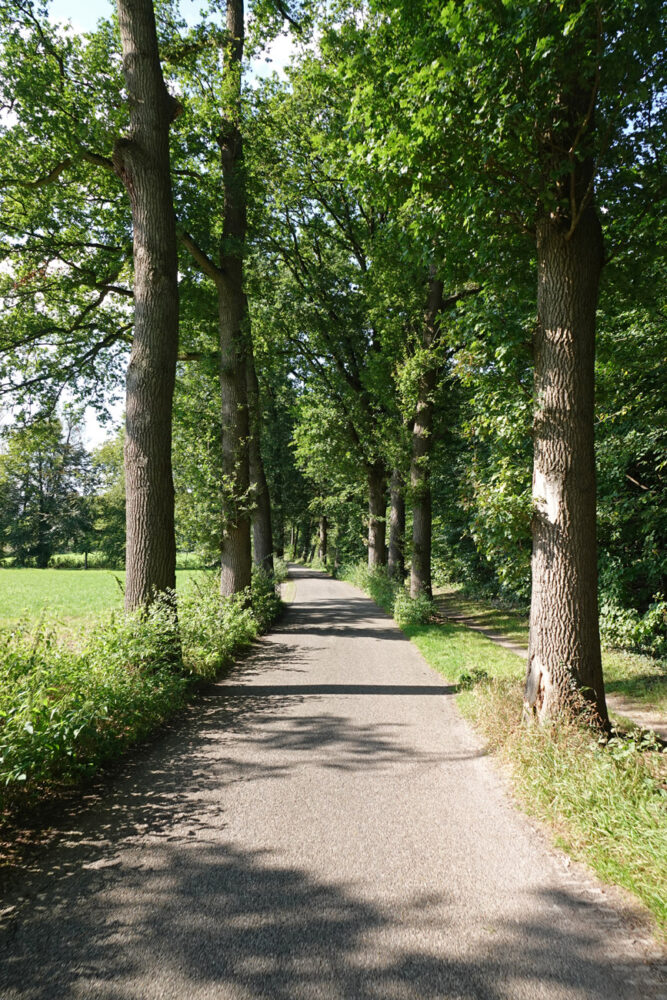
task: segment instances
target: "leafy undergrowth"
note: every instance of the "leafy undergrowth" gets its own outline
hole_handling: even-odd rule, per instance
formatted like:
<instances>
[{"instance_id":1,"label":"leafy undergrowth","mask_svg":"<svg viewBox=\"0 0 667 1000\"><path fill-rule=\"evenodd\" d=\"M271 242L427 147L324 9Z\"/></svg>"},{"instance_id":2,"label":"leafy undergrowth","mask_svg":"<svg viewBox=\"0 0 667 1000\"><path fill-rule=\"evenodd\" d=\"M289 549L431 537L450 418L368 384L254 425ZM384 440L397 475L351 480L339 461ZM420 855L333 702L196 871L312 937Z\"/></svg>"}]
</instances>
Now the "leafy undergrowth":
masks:
<instances>
[{"instance_id":1,"label":"leafy undergrowth","mask_svg":"<svg viewBox=\"0 0 667 1000\"><path fill-rule=\"evenodd\" d=\"M606 692L617 694L656 709L657 712L667 714L667 659L607 647L602 653ZM436 605L445 612L458 613L474 618L475 623L499 633L520 645L528 646L528 619L526 613L467 594L455 585L450 585L438 589L436 595Z\"/></svg>"},{"instance_id":2,"label":"leafy undergrowth","mask_svg":"<svg viewBox=\"0 0 667 1000\"><path fill-rule=\"evenodd\" d=\"M275 619L281 606L273 581L265 573L254 574L252 593L220 600L216 574L209 575L178 597L178 624L169 601L157 602L146 612L116 615L105 625L96 627L77 647L59 643L53 628L43 621L37 627L25 624L0 634L3 652L0 664L0 810L12 813L58 787L66 786L93 774L101 765L119 756L131 745L143 739L179 710L199 683L210 680Z\"/></svg>"},{"instance_id":3,"label":"leafy undergrowth","mask_svg":"<svg viewBox=\"0 0 667 1000\"><path fill-rule=\"evenodd\" d=\"M411 598L403 584L389 577L386 570L382 567L371 569L363 563L342 565L336 574L338 578L350 583L369 594L374 601L396 620L400 627L404 627L427 622L434 617L436 609L432 600L425 595L421 595L415 599Z\"/></svg>"},{"instance_id":4,"label":"leafy undergrowth","mask_svg":"<svg viewBox=\"0 0 667 1000\"><path fill-rule=\"evenodd\" d=\"M489 639L460 625L408 626L405 630L431 665L459 687L458 702L464 714L482 731L490 746L508 765L514 786L527 812L553 824L559 844L576 858L586 861L603 879L630 890L651 910L663 935L667 929L667 755L651 736L617 737L606 743L599 739L595 731L573 719L563 718L545 727L522 722L522 685L524 665L514 654L492 643Z\"/></svg>"}]
</instances>

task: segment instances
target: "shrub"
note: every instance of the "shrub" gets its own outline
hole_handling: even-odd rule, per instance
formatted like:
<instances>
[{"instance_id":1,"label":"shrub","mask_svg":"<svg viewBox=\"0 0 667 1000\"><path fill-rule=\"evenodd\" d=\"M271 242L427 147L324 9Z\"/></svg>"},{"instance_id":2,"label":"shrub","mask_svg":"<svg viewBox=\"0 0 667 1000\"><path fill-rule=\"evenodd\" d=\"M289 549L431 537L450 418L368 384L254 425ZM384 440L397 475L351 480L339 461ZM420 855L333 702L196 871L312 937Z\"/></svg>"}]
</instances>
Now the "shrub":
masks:
<instances>
[{"instance_id":1,"label":"shrub","mask_svg":"<svg viewBox=\"0 0 667 1000\"><path fill-rule=\"evenodd\" d=\"M649 654L658 657L667 656L667 602L659 594L643 616L635 610L623 608L609 600L602 604L600 612L600 626L601 636L606 645Z\"/></svg>"},{"instance_id":2,"label":"shrub","mask_svg":"<svg viewBox=\"0 0 667 1000\"><path fill-rule=\"evenodd\" d=\"M268 573L262 568L255 566L253 569L251 595L252 611L261 632L266 631L278 615L281 605L280 598L276 588L275 576Z\"/></svg>"},{"instance_id":3,"label":"shrub","mask_svg":"<svg viewBox=\"0 0 667 1000\"><path fill-rule=\"evenodd\" d=\"M412 599L401 582L389 577L386 568L382 567L371 569L362 563L344 565L340 568L338 576L365 591L381 607L394 618L400 627L422 624L430 620L433 616L435 608L432 600L425 595Z\"/></svg>"},{"instance_id":4,"label":"shrub","mask_svg":"<svg viewBox=\"0 0 667 1000\"><path fill-rule=\"evenodd\" d=\"M54 630L42 622L36 627L26 624L0 635L3 651L0 661L0 806L21 791L37 789L46 782L70 782L95 771L101 763L117 756L131 744L142 739L183 706L194 679L213 679L238 651L247 645L275 619L281 604L272 577L256 571L251 592L221 600L216 573L181 596L176 612L175 595L168 594L145 610L113 616L109 622L95 629L78 651L58 644Z\"/></svg>"},{"instance_id":5,"label":"shrub","mask_svg":"<svg viewBox=\"0 0 667 1000\"><path fill-rule=\"evenodd\" d=\"M422 594L415 598L411 598L404 587L399 586L395 594L393 610L393 617L401 628L414 625L425 624L433 618L435 611L434 603L426 594Z\"/></svg>"}]
</instances>

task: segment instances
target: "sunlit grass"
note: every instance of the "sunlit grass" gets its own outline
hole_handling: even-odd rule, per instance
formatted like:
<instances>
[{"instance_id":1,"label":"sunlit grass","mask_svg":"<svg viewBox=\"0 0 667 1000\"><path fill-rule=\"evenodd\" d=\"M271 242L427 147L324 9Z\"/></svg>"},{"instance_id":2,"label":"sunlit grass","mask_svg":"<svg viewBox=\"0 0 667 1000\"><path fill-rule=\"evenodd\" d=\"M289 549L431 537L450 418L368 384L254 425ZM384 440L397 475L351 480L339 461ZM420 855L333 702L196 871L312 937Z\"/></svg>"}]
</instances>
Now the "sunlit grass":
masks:
<instances>
[{"instance_id":1,"label":"sunlit grass","mask_svg":"<svg viewBox=\"0 0 667 1000\"><path fill-rule=\"evenodd\" d=\"M626 652L614 649L603 649L603 664L606 691L611 694L618 694L649 707L655 708L657 712L667 714L667 661L644 655ZM525 613L496 605L488 601L467 595L456 585L449 584L436 590L436 602L443 613L460 614L473 618L476 623L526 648L528 644L528 619Z\"/></svg>"},{"instance_id":2,"label":"sunlit grass","mask_svg":"<svg viewBox=\"0 0 667 1000\"><path fill-rule=\"evenodd\" d=\"M43 617L47 618L63 636L69 637L106 619L113 611L122 609L125 572L94 569L87 570L11 568L1 568L0 573L0 628L12 627L20 621L35 623ZM177 575L177 590L186 587L194 580L204 580L207 571L195 570L178 570Z\"/></svg>"}]
</instances>

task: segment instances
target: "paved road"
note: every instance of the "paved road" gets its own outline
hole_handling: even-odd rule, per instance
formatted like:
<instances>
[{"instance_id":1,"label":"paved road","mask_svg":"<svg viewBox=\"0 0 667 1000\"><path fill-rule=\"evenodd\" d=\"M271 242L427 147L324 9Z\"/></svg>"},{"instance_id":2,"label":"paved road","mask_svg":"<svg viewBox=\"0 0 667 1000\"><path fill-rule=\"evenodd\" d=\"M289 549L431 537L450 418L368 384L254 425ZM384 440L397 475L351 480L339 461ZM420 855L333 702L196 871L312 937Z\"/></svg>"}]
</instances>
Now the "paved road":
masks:
<instances>
[{"instance_id":1,"label":"paved road","mask_svg":"<svg viewBox=\"0 0 667 1000\"><path fill-rule=\"evenodd\" d=\"M22 899L10 890L0 938L0 994L1 1000L75 998L114 1000L432 1000L542 1000L636 1000L661 995L640 951L597 886L567 869L508 802L502 783L475 736L456 715L451 690L425 663L417 651L372 603L347 585L298 568L296 598L279 628L171 732L129 766L105 800L72 817L60 843L46 850L24 884Z\"/></svg>"}]
</instances>

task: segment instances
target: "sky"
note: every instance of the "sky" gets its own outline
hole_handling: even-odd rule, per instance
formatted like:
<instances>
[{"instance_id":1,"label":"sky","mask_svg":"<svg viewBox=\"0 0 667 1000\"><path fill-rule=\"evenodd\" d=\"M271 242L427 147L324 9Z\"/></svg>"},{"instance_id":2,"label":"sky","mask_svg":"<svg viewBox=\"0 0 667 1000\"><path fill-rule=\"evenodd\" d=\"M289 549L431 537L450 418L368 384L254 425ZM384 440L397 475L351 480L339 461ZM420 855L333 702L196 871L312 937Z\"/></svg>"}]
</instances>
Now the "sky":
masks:
<instances>
[{"instance_id":1,"label":"sky","mask_svg":"<svg viewBox=\"0 0 667 1000\"><path fill-rule=\"evenodd\" d=\"M106 17L115 6L115 0L50 0L50 14L53 21L70 20L75 30L82 32L93 30L100 18ZM265 58L251 65L251 74L264 77L274 71L280 72L288 62L294 50L291 40L286 34L275 39L265 54L271 60L267 63ZM93 410L89 408L85 411L84 444L90 448L97 446L113 433L113 427L100 424ZM203 5L201 0L180 0L181 11L188 22L194 23ZM124 402L120 402L108 408L116 425L120 423L124 409Z\"/></svg>"},{"instance_id":2,"label":"sky","mask_svg":"<svg viewBox=\"0 0 667 1000\"><path fill-rule=\"evenodd\" d=\"M115 0L51 0L50 7L52 20L71 20L74 27L79 30L86 31L93 29L100 18L108 16L109 12L115 5ZM202 5L200 0L181 0L180 6L187 20L195 19Z\"/></svg>"}]
</instances>

